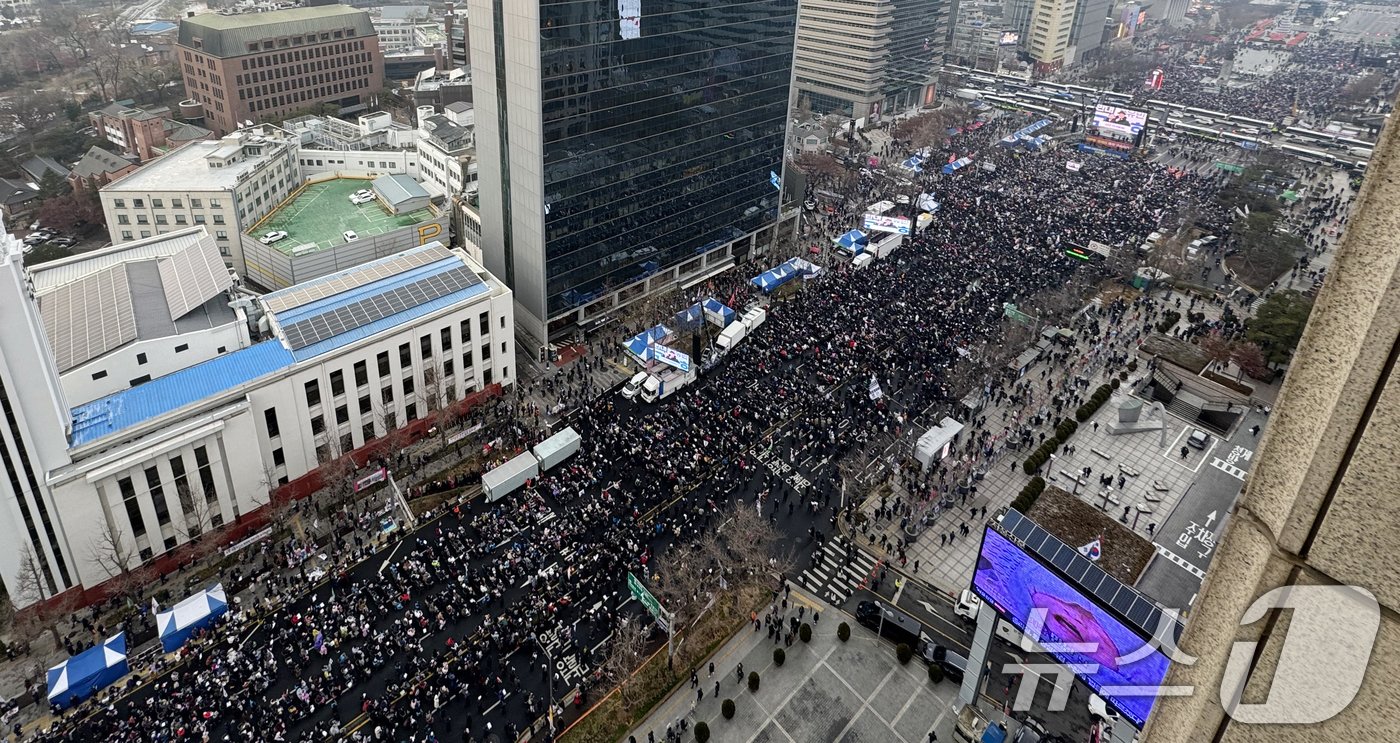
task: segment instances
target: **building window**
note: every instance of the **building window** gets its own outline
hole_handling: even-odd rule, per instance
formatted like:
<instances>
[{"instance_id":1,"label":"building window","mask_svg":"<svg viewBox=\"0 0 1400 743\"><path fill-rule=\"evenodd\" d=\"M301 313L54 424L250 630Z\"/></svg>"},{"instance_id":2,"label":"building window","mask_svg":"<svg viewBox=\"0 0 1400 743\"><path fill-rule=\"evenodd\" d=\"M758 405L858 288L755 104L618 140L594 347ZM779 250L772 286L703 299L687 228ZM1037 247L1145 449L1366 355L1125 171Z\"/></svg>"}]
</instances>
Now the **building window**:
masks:
<instances>
[{"instance_id":1,"label":"building window","mask_svg":"<svg viewBox=\"0 0 1400 743\"><path fill-rule=\"evenodd\" d=\"M114 199L113 203L115 208L125 208L125 199Z\"/></svg>"},{"instance_id":2,"label":"building window","mask_svg":"<svg viewBox=\"0 0 1400 743\"><path fill-rule=\"evenodd\" d=\"M453 360L449 358L444 360L443 363L442 374L444 378L450 378L453 374L454 368L454 364Z\"/></svg>"},{"instance_id":3,"label":"building window","mask_svg":"<svg viewBox=\"0 0 1400 743\"><path fill-rule=\"evenodd\" d=\"M443 328L440 332L440 341L441 349L446 356L452 348L452 336L450 328Z\"/></svg>"},{"instance_id":4,"label":"building window","mask_svg":"<svg viewBox=\"0 0 1400 743\"><path fill-rule=\"evenodd\" d=\"M125 214L117 214L117 221L119 225L129 225L130 223L129 216Z\"/></svg>"},{"instance_id":5,"label":"building window","mask_svg":"<svg viewBox=\"0 0 1400 743\"><path fill-rule=\"evenodd\" d=\"M490 360L491 356L491 348L489 343L481 346L481 357L484 362Z\"/></svg>"},{"instance_id":6,"label":"building window","mask_svg":"<svg viewBox=\"0 0 1400 743\"><path fill-rule=\"evenodd\" d=\"M92 374L92 379L95 381L105 378L109 375L106 370L101 370Z\"/></svg>"},{"instance_id":7,"label":"building window","mask_svg":"<svg viewBox=\"0 0 1400 743\"><path fill-rule=\"evenodd\" d=\"M221 240L228 240L228 234L226 230L216 230L216 239ZM227 248L222 246L221 247L221 251L223 251L223 254L227 255Z\"/></svg>"},{"instance_id":8,"label":"building window","mask_svg":"<svg viewBox=\"0 0 1400 743\"><path fill-rule=\"evenodd\" d=\"M342 370L336 370L331 372L329 378L333 397L339 397L345 393L343 374Z\"/></svg>"},{"instance_id":9,"label":"building window","mask_svg":"<svg viewBox=\"0 0 1400 743\"><path fill-rule=\"evenodd\" d=\"M320 415L316 415L311 418L311 429L314 434L319 434L325 431L324 417Z\"/></svg>"},{"instance_id":10,"label":"building window","mask_svg":"<svg viewBox=\"0 0 1400 743\"><path fill-rule=\"evenodd\" d=\"M188 344L180 344L174 347L174 353L181 353L189 350Z\"/></svg>"},{"instance_id":11,"label":"building window","mask_svg":"<svg viewBox=\"0 0 1400 743\"><path fill-rule=\"evenodd\" d=\"M394 399L394 389L392 385L381 388L381 399L386 405L392 403Z\"/></svg>"},{"instance_id":12,"label":"building window","mask_svg":"<svg viewBox=\"0 0 1400 743\"><path fill-rule=\"evenodd\" d=\"M368 442L376 438L375 433L375 429L372 422L363 424L361 433L363 441Z\"/></svg>"},{"instance_id":13,"label":"building window","mask_svg":"<svg viewBox=\"0 0 1400 743\"><path fill-rule=\"evenodd\" d=\"M284 450L280 447L273 449L272 458L275 467L279 467L285 465L285 459Z\"/></svg>"},{"instance_id":14,"label":"building window","mask_svg":"<svg viewBox=\"0 0 1400 743\"><path fill-rule=\"evenodd\" d=\"M432 339L430 335L425 335L420 338L420 350L421 358L426 361L432 358L433 354L432 343Z\"/></svg>"},{"instance_id":15,"label":"building window","mask_svg":"<svg viewBox=\"0 0 1400 743\"><path fill-rule=\"evenodd\" d=\"M353 369L356 388L367 386L368 383L366 362L360 361L355 363Z\"/></svg>"},{"instance_id":16,"label":"building window","mask_svg":"<svg viewBox=\"0 0 1400 743\"><path fill-rule=\"evenodd\" d=\"M225 224L225 219L224 215L220 214L214 214L213 217L213 223L217 225L221 225Z\"/></svg>"},{"instance_id":17,"label":"building window","mask_svg":"<svg viewBox=\"0 0 1400 743\"><path fill-rule=\"evenodd\" d=\"M345 433L340 436L340 451L347 453L354 451L353 435L349 433Z\"/></svg>"},{"instance_id":18,"label":"building window","mask_svg":"<svg viewBox=\"0 0 1400 743\"><path fill-rule=\"evenodd\" d=\"M345 405L336 406L335 415L337 425L348 423L348 407Z\"/></svg>"},{"instance_id":19,"label":"building window","mask_svg":"<svg viewBox=\"0 0 1400 743\"><path fill-rule=\"evenodd\" d=\"M132 231L126 230L122 230L121 235L123 240L129 240L133 239L133 235Z\"/></svg>"},{"instance_id":20,"label":"building window","mask_svg":"<svg viewBox=\"0 0 1400 743\"><path fill-rule=\"evenodd\" d=\"M377 353L377 361L378 373L380 378L386 378L390 375L389 358L388 351Z\"/></svg>"},{"instance_id":21,"label":"building window","mask_svg":"<svg viewBox=\"0 0 1400 743\"><path fill-rule=\"evenodd\" d=\"M183 207L181 199L177 198L172 198L172 208L178 209Z\"/></svg>"},{"instance_id":22,"label":"building window","mask_svg":"<svg viewBox=\"0 0 1400 743\"><path fill-rule=\"evenodd\" d=\"M128 476L118 479L118 486L131 527L134 538L145 535L147 530L132 481Z\"/></svg>"},{"instance_id":23,"label":"building window","mask_svg":"<svg viewBox=\"0 0 1400 743\"><path fill-rule=\"evenodd\" d=\"M319 405L321 400L318 380L312 380L305 383L305 397L308 408L313 408Z\"/></svg>"},{"instance_id":24,"label":"building window","mask_svg":"<svg viewBox=\"0 0 1400 743\"><path fill-rule=\"evenodd\" d=\"M479 327L480 335L484 336L489 334L489 313L481 313L479 317Z\"/></svg>"},{"instance_id":25,"label":"building window","mask_svg":"<svg viewBox=\"0 0 1400 743\"><path fill-rule=\"evenodd\" d=\"M147 382L151 381L151 376L148 374L129 380L129 386L134 387Z\"/></svg>"},{"instance_id":26,"label":"building window","mask_svg":"<svg viewBox=\"0 0 1400 743\"><path fill-rule=\"evenodd\" d=\"M198 198L191 198L191 207L197 209L202 208L202 199Z\"/></svg>"},{"instance_id":27,"label":"building window","mask_svg":"<svg viewBox=\"0 0 1400 743\"><path fill-rule=\"evenodd\" d=\"M403 392L406 399L413 395L415 388L415 382L413 376L403 378Z\"/></svg>"},{"instance_id":28,"label":"building window","mask_svg":"<svg viewBox=\"0 0 1400 743\"><path fill-rule=\"evenodd\" d=\"M198 476L207 503L214 503L217 499L217 493L210 463L204 445L193 448Z\"/></svg>"},{"instance_id":29,"label":"building window","mask_svg":"<svg viewBox=\"0 0 1400 743\"><path fill-rule=\"evenodd\" d=\"M280 428L275 408L269 408L264 411L265 424L268 438L273 439L280 437Z\"/></svg>"},{"instance_id":30,"label":"building window","mask_svg":"<svg viewBox=\"0 0 1400 743\"><path fill-rule=\"evenodd\" d=\"M170 525L170 516L164 496L158 468L153 466L145 468L145 476L159 525Z\"/></svg>"},{"instance_id":31,"label":"building window","mask_svg":"<svg viewBox=\"0 0 1400 743\"><path fill-rule=\"evenodd\" d=\"M178 214L174 216L175 222L178 225L188 225L188 219L186 215L182 214Z\"/></svg>"},{"instance_id":32,"label":"building window","mask_svg":"<svg viewBox=\"0 0 1400 743\"><path fill-rule=\"evenodd\" d=\"M412 362L410 344L405 343L400 345L399 350L399 363L400 369L410 369L412 366Z\"/></svg>"},{"instance_id":33,"label":"building window","mask_svg":"<svg viewBox=\"0 0 1400 743\"><path fill-rule=\"evenodd\" d=\"M371 397L367 394L360 397L357 404L358 411L361 416L368 416L371 412Z\"/></svg>"},{"instance_id":34,"label":"building window","mask_svg":"<svg viewBox=\"0 0 1400 743\"><path fill-rule=\"evenodd\" d=\"M416 406L414 403L408 403L405 407L405 416L407 421L412 421L417 419Z\"/></svg>"},{"instance_id":35,"label":"building window","mask_svg":"<svg viewBox=\"0 0 1400 743\"><path fill-rule=\"evenodd\" d=\"M157 214L155 217L155 223L158 225L164 225L168 224L166 215L161 214Z\"/></svg>"},{"instance_id":36,"label":"building window","mask_svg":"<svg viewBox=\"0 0 1400 743\"><path fill-rule=\"evenodd\" d=\"M134 208L144 208L144 200L139 198L133 200L133 204Z\"/></svg>"},{"instance_id":37,"label":"building window","mask_svg":"<svg viewBox=\"0 0 1400 743\"><path fill-rule=\"evenodd\" d=\"M462 362L464 371L472 369L473 363L473 359L470 348L467 348L462 357Z\"/></svg>"}]
</instances>

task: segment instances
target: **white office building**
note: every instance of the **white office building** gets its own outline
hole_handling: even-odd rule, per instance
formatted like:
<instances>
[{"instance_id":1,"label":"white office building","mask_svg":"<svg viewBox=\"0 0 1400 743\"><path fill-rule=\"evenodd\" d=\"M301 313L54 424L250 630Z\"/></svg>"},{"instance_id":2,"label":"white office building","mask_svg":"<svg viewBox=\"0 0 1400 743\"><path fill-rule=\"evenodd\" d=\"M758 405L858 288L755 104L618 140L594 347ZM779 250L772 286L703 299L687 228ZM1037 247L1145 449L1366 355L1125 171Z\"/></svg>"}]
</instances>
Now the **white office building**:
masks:
<instances>
[{"instance_id":1,"label":"white office building","mask_svg":"<svg viewBox=\"0 0 1400 743\"><path fill-rule=\"evenodd\" d=\"M157 561L206 531L258 522L256 512L270 501L270 490L315 470L320 464L479 389L515 380L512 293L467 255L433 243L262 296L250 296L232 284L204 230L194 229L93 253L33 272L23 269L20 243L8 234L0 235L0 305L8 310L0 326L0 459L6 474L0 484L0 576L18 607L76 589L94 589L113 577L101 559L102 543L113 540L140 562ZM37 590L22 590L24 574L40 575Z\"/></svg>"},{"instance_id":2,"label":"white office building","mask_svg":"<svg viewBox=\"0 0 1400 743\"><path fill-rule=\"evenodd\" d=\"M231 133L220 140L191 142L104 186L99 192L106 224L115 245L140 240L192 226L207 225L226 264L242 275L247 274L238 235L263 217L302 184L297 162L297 142L276 127L258 127Z\"/></svg>"}]
</instances>

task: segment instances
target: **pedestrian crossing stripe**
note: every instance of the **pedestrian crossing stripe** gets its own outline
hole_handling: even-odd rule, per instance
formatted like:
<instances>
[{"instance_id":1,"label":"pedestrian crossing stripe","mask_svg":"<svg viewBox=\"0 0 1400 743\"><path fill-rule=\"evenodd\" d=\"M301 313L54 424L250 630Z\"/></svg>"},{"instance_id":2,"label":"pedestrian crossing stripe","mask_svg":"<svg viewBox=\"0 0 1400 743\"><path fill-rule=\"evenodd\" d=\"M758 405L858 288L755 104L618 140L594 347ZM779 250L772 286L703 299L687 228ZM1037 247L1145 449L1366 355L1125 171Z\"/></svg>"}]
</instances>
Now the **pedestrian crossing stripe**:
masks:
<instances>
[{"instance_id":1,"label":"pedestrian crossing stripe","mask_svg":"<svg viewBox=\"0 0 1400 743\"><path fill-rule=\"evenodd\" d=\"M1219 458L1214 458L1210 465L1242 481L1245 479L1245 471Z\"/></svg>"},{"instance_id":2,"label":"pedestrian crossing stripe","mask_svg":"<svg viewBox=\"0 0 1400 743\"><path fill-rule=\"evenodd\" d=\"M857 586L866 579L879 563L861 548L855 548L850 564L845 561L845 551L828 542L818 552L811 566L803 570L798 579L798 583L811 592L822 596L829 602L838 606L846 601Z\"/></svg>"},{"instance_id":3,"label":"pedestrian crossing stripe","mask_svg":"<svg viewBox=\"0 0 1400 743\"><path fill-rule=\"evenodd\" d=\"M1157 553L1163 557L1174 563L1199 579L1204 579L1205 573L1202 569L1192 564L1182 557L1169 550L1162 545L1155 545Z\"/></svg>"}]
</instances>

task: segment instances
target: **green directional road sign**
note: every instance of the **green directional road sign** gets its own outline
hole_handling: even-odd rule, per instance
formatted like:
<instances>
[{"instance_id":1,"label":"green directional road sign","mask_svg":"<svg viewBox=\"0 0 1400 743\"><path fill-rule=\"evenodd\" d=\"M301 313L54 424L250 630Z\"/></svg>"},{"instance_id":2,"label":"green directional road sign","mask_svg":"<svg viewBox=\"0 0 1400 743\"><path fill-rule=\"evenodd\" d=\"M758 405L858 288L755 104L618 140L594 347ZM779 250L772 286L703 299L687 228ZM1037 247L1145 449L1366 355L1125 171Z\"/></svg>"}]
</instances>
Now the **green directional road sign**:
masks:
<instances>
[{"instance_id":1,"label":"green directional road sign","mask_svg":"<svg viewBox=\"0 0 1400 743\"><path fill-rule=\"evenodd\" d=\"M1032 324L1034 320L1032 317L1018 310L1016 304L1007 302L1003 304L1004 314L1007 318L1028 326Z\"/></svg>"},{"instance_id":2,"label":"green directional road sign","mask_svg":"<svg viewBox=\"0 0 1400 743\"><path fill-rule=\"evenodd\" d=\"M629 571L627 578L628 585L631 595L646 607L656 620L659 626L669 633L669 622L667 612L663 609L658 601L635 575Z\"/></svg>"}]
</instances>

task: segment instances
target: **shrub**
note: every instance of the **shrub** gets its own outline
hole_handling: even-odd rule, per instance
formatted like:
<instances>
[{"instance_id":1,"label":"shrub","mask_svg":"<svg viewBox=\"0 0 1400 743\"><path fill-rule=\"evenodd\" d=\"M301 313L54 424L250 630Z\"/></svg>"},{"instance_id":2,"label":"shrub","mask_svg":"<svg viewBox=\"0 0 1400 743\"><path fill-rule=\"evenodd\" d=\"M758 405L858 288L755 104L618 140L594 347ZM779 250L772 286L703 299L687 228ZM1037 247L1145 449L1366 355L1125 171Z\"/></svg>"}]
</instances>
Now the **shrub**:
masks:
<instances>
[{"instance_id":1,"label":"shrub","mask_svg":"<svg viewBox=\"0 0 1400 743\"><path fill-rule=\"evenodd\" d=\"M773 659L776 666L782 666L785 661L785 652L783 648L775 648L773 652Z\"/></svg>"},{"instance_id":2,"label":"shrub","mask_svg":"<svg viewBox=\"0 0 1400 743\"><path fill-rule=\"evenodd\" d=\"M811 642L812 632L811 624L806 623L802 623L799 628L799 637L803 643L807 643Z\"/></svg>"},{"instance_id":3,"label":"shrub","mask_svg":"<svg viewBox=\"0 0 1400 743\"><path fill-rule=\"evenodd\" d=\"M1036 457L1032 456L1027 459L1022 466L1024 474L1030 475L1034 474L1039 468L1042 462L1038 461Z\"/></svg>"},{"instance_id":4,"label":"shrub","mask_svg":"<svg viewBox=\"0 0 1400 743\"><path fill-rule=\"evenodd\" d=\"M751 671L747 678L747 685L751 692L756 692L760 685L760 675L755 671Z\"/></svg>"},{"instance_id":5,"label":"shrub","mask_svg":"<svg viewBox=\"0 0 1400 743\"><path fill-rule=\"evenodd\" d=\"M931 682L936 685L940 683L944 680L944 673L942 668L936 664L930 664L928 668L928 677Z\"/></svg>"},{"instance_id":6,"label":"shrub","mask_svg":"<svg viewBox=\"0 0 1400 743\"><path fill-rule=\"evenodd\" d=\"M1162 320L1157 325L1157 330L1161 333L1169 333L1181 318L1181 313L1174 311L1168 311L1164 313Z\"/></svg>"},{"instance_id":7,"label":"shrub","mask_svg":"<svg viewBox=\"0 0 1400 743\"><path fill-rule=\"evenodd\" d=\"M848 623L843 622L838 626L837 633L838 638L843 642L847 641L850 636L850 627Z\"/></svg>"},{"instance_id":8,"label":"shrub","mask_svg":"<svg viewBox=\"0 0 1400 743\"><path fill-rule=\"evenodd\" d=\"M1132 359L1127 363L1126 368L1129 372L1134 372L1138 369L1139 363L1137 359Z\"/></svg>"},{"instance_id":9,"label":"shrub","mask_svg":"<svg viewBox=\"0 0 1400 743\"><path fill-rule=\"evenodd\" d=\"M1078 424L1076 421L1067 419L1061 422L1056 428L1057 436L1062 440L1066 440L1077 431Z\"/></svg>"},{"instance_id":10,"label":"shrub","mask_svg":"<svg viewBox=\"0 0 1400 743\"><path fill-rule=\"evenodd\" d=\"M1112 379L1110 383L1111 388L1115 390L1119 388L1123 379L1126 379L1127 373L1126 371L1120 373L1120 377Z\"/></svg>"},{"instance_id":11,"label":"shrub","mask_svg":"<svg viewBox=\"0 0 1400 743\"><path fill-rule=\"evenodd\" d=\"M735 704L733 700L728 698L723 701L721 709L723 717L726 719L732 719L735 714Z\"/></svg>"},{"instance_id":12,"label":"shrub","mask_svg":"<svg viewBox=\"0 0 1400 743\"><path fill-rule=\"evenodd\" d=\"M896 653L898 662L902 665L907 665L913 657L913 650L911 646L906 643L899 643L896 647Z\"/></svg>"},{"instance_id":13,"label":"shrub","mask_svg":"<svg viewBox=\"0 0 1400 743\"><path fill-rule=\"evenodd\" d=\"M703 721L697 721L693 727L695 739L698 743L706 743L710 737L710 732L707 723Z\"/></svg>"}]
</instances>

